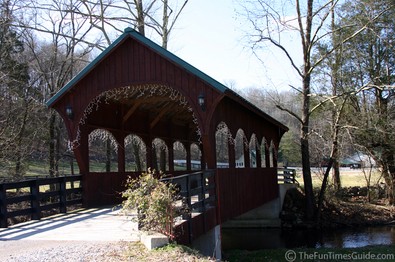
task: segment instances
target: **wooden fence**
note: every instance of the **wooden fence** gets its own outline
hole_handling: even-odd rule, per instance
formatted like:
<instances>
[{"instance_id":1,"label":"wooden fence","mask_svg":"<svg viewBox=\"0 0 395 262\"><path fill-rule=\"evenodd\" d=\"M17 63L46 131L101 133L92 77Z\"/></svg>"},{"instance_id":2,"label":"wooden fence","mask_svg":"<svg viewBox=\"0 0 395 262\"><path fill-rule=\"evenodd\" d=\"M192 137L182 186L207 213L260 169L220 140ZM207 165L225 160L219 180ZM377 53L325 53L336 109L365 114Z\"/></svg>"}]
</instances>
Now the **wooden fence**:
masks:
<instances>
[{"instance_id":1,"label":"wooden fence","mask_svg":"<svg viewBox=\"0 0 395 262\"><path fill-rule=\"evenodd\" d=\"M77 175L75 176L68 176L52 178L42 178L16 182L4 183L0 184L0 227L4 228L8 227L8 220L21 216L26 216L33 220L39 220L42 216L43 212L55 209L58 209L60 213L65 213L70 205L82 204L82 175Z\"/></svg>"},{"instance_id":2,"label":"wooden fence","mask_svg":"<svg viewBox=\"0 0 395 262\"><path fill-rule=\"evenodd\" d=\"M283 168L279 168L278 171L278 183L281 184L299 184L295 177L296 175L296 171L295 169Z\"/></svg>"}]
</instances>

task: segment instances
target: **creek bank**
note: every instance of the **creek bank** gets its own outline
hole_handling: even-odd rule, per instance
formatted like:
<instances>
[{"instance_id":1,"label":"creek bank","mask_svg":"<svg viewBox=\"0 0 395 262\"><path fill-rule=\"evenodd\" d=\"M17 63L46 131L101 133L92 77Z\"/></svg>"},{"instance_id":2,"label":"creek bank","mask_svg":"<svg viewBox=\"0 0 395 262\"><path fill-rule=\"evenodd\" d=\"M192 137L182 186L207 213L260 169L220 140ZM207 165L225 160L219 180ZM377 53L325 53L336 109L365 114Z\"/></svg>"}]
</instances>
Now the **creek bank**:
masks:
<instances>
[{"instance_id":1,"label":"creek bank","mask_svg":"<svg viewBox=\"0 0 395 262\"><path fill-rule=\"evenodd\" d=\"M391 225L395 223L395 207L391 205L387 205L384 198L378 198L373 202L369 203L366 196L360 192L368 192L362 188L358 189L354 188L344 189L342 194L331 194L330 201L324 201L320 224L318 225L306 222L305 220L304 195L300 188L289 189L284 199L283 208L280 215L282 222L282 227L286 229L303 228L312 228L317 227L325 229L338 228L348 228Z\"/></svg>"}]
</instances>

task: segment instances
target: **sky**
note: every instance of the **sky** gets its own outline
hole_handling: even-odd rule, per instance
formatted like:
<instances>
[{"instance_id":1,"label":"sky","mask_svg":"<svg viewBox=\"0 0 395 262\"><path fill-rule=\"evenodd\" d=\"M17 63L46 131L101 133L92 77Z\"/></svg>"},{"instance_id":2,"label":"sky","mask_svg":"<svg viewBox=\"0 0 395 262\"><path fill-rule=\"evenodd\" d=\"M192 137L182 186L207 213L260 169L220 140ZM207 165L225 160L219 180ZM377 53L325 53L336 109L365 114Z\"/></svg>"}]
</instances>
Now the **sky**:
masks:
<instances>
[{"instance_id":1,"label":"sky","mask_svg":"<svg viewBox=\"0 0 395 262\"><path fill-rule=\"evenodd\" d=\"M259 88L283 90L290 90L289 85L297 86L301 82L291 67L289 62L281 52L274 48L266 49L259 54L260 60L253 54L245 32L247 25L244 18L236 13L241 9L239 0L189 0L170 36L168 50L198 69L218 81L231 88L239 90L251 88ZM178 0L179 4L184 1ZM153 36L147 35L148 39ZM291 38L288 42L293 43Z\"/></svg>"},{"instance_id":2,"label":"sky","mask_svg":"<svg viewBox=\"0 0 395 262\"><path fill-rule=\"evenodd\" d=\"M239 7L235 0L190 0L184 10L180 18L176 24L176 28L170 37L169 45L168 49L175 54L190 64L227 86L233 85L237 89L244 89L252 87L283 90L289 90L289 84L296 85L300 82L284 56L274 48L268 49L261 53L260 57L265 63L260 62L252 52L245 37L243 20L235 11Z\"/></svg>"}]
</instances>

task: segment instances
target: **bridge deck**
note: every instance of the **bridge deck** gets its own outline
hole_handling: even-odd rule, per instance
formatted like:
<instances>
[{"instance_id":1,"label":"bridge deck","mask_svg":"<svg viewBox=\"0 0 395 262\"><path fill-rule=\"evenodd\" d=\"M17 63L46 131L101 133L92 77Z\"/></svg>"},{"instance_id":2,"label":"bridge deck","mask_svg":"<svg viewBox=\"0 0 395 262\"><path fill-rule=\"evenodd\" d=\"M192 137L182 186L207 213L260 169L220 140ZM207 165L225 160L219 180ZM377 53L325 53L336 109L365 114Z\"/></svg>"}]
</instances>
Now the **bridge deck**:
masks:
<instances>
[{"instance_id":1,"label":"bridge deck","mask_svg":"<svg viewBox=\"0 0 395 262\"><path fill-rule=\"evenodd\" d=\"M132 222L129 216L120 215L118 210L114 210L111 208L95 208L93 209L83 209L68 213L49 217L38 220L34 220L12 226L8 228L0 228L0 241L15 240L48 240L67 241L69 240L80 241L139 241L139 236L137 228L137 223Z\"/></svg>"}]
</instances>

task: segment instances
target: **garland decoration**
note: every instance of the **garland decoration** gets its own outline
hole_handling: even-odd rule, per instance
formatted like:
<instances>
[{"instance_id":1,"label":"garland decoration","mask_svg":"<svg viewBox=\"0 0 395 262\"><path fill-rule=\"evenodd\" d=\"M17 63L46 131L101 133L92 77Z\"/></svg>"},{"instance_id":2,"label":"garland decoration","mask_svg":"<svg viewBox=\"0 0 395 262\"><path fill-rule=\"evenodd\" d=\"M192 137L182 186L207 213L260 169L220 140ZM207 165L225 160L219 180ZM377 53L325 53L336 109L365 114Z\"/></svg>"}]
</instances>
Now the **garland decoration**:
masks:
<instances>
[{"instance_id":1,"label":"garland decoration","mask_svg":"<svg viewBox=\"0 0 395 262\"><path fill-rule=\"evenodd\" d=\"M195 125L199 144L201 144L201 131L198 124L198 121L193 111L192 107L188 105L188 102L184 96L178 91L164 84L138 84L140 85L126 86L106 91L99 95L91 101L84 111L83 115L80 119L76 137L73 141L69 141L69 149L75 149L80 145L81 133L80 126L85 125L90 114L99 109L101 103L109 104L112 101L117 101L131 99L137 99L142 97L147 98L156 96L163 97L167 97L181 106L191 113L192 119ZM98 128L93 137L102 137L107 138L107 135L99 133L107 131ZM110 138L114 146L117 144L114 138Z\"/></svg>"}]
</instances>

